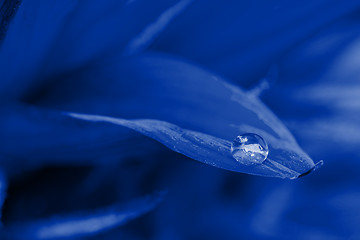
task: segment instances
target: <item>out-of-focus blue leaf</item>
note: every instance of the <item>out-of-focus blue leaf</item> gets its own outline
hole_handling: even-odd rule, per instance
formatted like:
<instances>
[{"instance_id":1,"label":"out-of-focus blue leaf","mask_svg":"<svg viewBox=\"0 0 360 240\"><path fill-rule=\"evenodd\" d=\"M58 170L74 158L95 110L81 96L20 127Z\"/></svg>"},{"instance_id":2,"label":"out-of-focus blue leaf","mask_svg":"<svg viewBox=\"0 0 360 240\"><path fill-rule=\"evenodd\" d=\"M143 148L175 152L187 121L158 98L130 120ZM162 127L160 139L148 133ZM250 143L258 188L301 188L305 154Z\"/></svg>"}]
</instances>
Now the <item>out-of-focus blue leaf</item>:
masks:
<instances>
[{"instance_id":1,"label":"out-of-focus blue leaf","mask_svg":"<svg viewBox=\"0 0 360 240\"><path fill-rule=\"evenodd\" d=\"M116 128L110 127L103 124L98 124L75 121L67 117L63 116L60 112L37 108L37 107L14 104L2 107L2 113L0 116L0 130L2 133L0 136L0 151L5 158L0 158L0 163L9 175L27 170L35 169L50 165L86 165L111 164L124 158L144 156L158 151L160 146L155 142L145 138L140 134L138 134L126 128Z\"/></svg>"},{"instance_id":2,"label":"out-of-focus blue leaf","mask_svg":"<svg viewBox=\"0 0 360 240\"><path fill-rule=\"evenodd\" d=\"M264 95L264 99L288 125L292 131L299 139L303 147L313 156L321 157L330 161L337 161L341 159L347 159L346 161L340 160L344 163L359 164L357 160L360 156L358 149L360 142L360 130L359 126L360 116L360 87L358 79L360 75L359 58L360 48L359 41L360 31L355 17L345 19L326 29L300 45L292 51L280 62L279 67L282 74L277 84ZM293 111L294 107L298 110Z\"/></svg>"},{"instance_id":3,"label":"out-of-focus blue leaf","mask_svg":"<svg viewBox=\"0 0 360 240\"><path fill-rule=\"evenodd\" d=\"M272 1L254 0L240 1L235 0L215 1L200 0L194 2L190 8L162 34L152 47L152 49L185 57L203 65L227 77L232 80L248 86L264 75L270 65L279 60L286 52L322 29L347 15L353 13L360 8L360 1L352 0L348 1L334 0L304 1L300 4L283 0Z\"/></svg>"},{"instance_id":4,"label":"out-of-focus blue leaf","mask_svg":"<svg viewBox=\"0 0 360 240\"><path fill-rule=\"evenodd\" d=\"M37 88L39 83L48 80L47 77L81 67L86 64L108 55L121 54L125 51L135 52L147 45L166 25L191 2L187 0L162 2L156 5L145 1L136 1L128 5L125 1L101 1L97 0L85 1L72 0L60 1L24 0L10 26L0 50L0 70L3 78L0 84L0 91L3 98L10 97L19 98Z\"/></svg>"},{"instance_id":5,"label":"out-of-focus blue leaf","mask_svg":"<svg viewBox=\"0 0 360 240\"><path fill-rule=\"evenodd\" d=\"M359 235L358 227L360 208L358 203L360 198L360 194L357 185L358 177L353 175L345 182L343 173L337 173L331 176L334 180L314 175L316 181L308 181L308 179L299 184L276 184L271 188L264 192L259 199L258 203L254 205L250 216L251 220L250 223L256 233L266 239L281 236L286 239L292 238L296 232L299 239L306 239L314 237L316 239L345 239L353 237L356 239ZM348 171L347 174L353 174Z\"/></svg>"},{"instance_id":6,"label":"out-of-focus blue leaf","mask_svg":"<svg viewBox=\"0 0 360 240\"><path fill-rule=\"evenodd\" d=\"M0 3L0 46L2 41L5 36L9 23L12 19L12 18L15 14L20 3L20 1L13 1L5 0L1 0Z\"/></svg>"},{"instance_id":7,"label":"out-of-focus blue leaf","mask_svg":"<svg viewBox=\"0 0 360 240\"><path fill-rule=\"evenodd\" d=\"M117 123L115 119L98 116L95 120L108 120L140 132L157 140L174 150L200 161L223 168L236 171L267 176L296 177L308 171L314 167L314 163L299 147L290 133L266 106L251 94L247 94L240 89L227 83L214 75L188 63L164 55L149 55L144 57L126 58L108 62L71 75L66 82L62 79L59 85L53 84L36 104L50 108L54 108L74 112L100 115L120 118ZM263 136L269 144L270 148L269 157L265 164L251 167L240 164L231 156L230 145L233 139L238 135L247 132L252 132ZM128 121L124 119L153 119L140 121ZM103 80L101 85L97 84L99 79Z\"/></svg>"},{"instance_id":8,"label":"out-of-focus blue leaf","mask_svg":"<svg viewBox=\"0 0 360 240\"><path fill-rule=\"evenodd\" d=\"M76 1L72 0L58 1L29 1L25 0L21 5L15 17L11 23L5 39L1 45L0 54L0 69L2 77L0 84L1 93L2 97L13 96L17 92L21 92L30 87L30 84L36 77L39 71L42 71L41 64L43 64L44 59L49 53L49 49L53 47L53 42L60 32L61 27L69 13L74 9Z\"/></svg>"},{"instance_id":9,"label":"out-of-focus blue leaf","mask_svg":"<svg viewBox=\"0 0 360 240\"><path fill-rule=\"evenodd\" d=\"M120 226L125 224L129 221L134 219L150 211L157 206L160 201L162 200L164 193L160 191L160 193L138 199L126 204L118 204L110 206L106 208L98 209L91 211L87 211L61 216L55 216L48 219L38 220L27 223L18 223L3 229L4 230L3 235L10 239L71 239L82 238L88 236L93 236L100 233Z\"/></svg>"},{"instance_id":10,"label":"out-of-focus blue leaf","mask_svg":"<svg viewBox=\"0 0 360 240\"><path fill-rule=\"evenodd\" d=\"M125 49L124 52L125 55L132 55L140 52L146 49L155 39L166 27L174 18L186 9L186 7L194 0L181 0L176 4L162 13L157 20L150 24L137 36L131 41L129 43Z\"/></svg>"}]
</instances>

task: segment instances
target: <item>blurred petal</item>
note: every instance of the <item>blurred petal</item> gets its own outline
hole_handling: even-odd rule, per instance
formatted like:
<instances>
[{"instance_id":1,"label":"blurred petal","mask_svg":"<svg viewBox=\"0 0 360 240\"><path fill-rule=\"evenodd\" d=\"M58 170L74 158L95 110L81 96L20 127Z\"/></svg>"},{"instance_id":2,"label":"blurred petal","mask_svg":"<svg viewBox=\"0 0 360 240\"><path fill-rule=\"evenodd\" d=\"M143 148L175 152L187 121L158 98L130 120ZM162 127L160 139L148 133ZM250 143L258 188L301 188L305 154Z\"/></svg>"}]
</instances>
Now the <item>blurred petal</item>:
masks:
<instances>
[{"instance_id":1,"label":"blurred petal","mask_svg":"<svg viewBox=\"0 0 360 240\"><path fill-rule=\"evenodd\" d=\"M151 44L160 33L164 30L166 26L190 4L193 0L181 0L175 5L162 13L156 21L148 26L137 36L131 41L125 49L124 54L127 55L132 55L138 53L142 51Z\"/></svg>"},{"instance_id":2,"label":"blurred petal","mask_svg":"<svg viewBox=\"0 0 360 240\"><path fill-rule=\"evenodd\" d=\"M3 98L9 97L16 98L22 97L38 87L49 76L56 75L80 67L85 64L115 53L121 54L129 43L131 48L142 48L143 44L147 45L169 22L187 6L189 2L184 0L177 5L171 1L154 4L144 1L137 1L128 5L123 1L101 1L97 0L85 1L70 0L60 1L24 0L10 25L9 30L0 50L0 70L2 77L0 84L0 92ZM145 35L145 42L141 40ZM160 23L155 22L158 18ZM151 25L152 21L156 23ZM131 46L135 44L140 46ZM136 42L140 39L140 43ZM133 49L130 51L138 51Z\"/></svg>"},{"instance_id":3,"label":"blurred petal","mask_svg":"<svg viewBox=\"0 0 360 240\"><path fill-rule=\"evenodd\" d=\"M303 1L299 4L285 0L269 1L258 0L238 1L234 0L220 1L199 0L194 2L188 10L164 32L154 44L151 49L174 54L193 60L223 75L232 80L248 86L264 75L269 66L277 62L289 50L330 24L360 9L360 2L355 0L345 1L337 0Z\"/></svg>"},{"instance_id":4,"label":"blurred petal","mask_svg":"<svg viewBox=\"0 0 360 240\"><path fill-rule=\"evenodd\" d=\"M112 0L108 1L93 0L91 1L79 1L78 6L73 15L69 18L68 23L62 34L56 42L56 47L50 56L49 60L51 63L49 74L54 74L79 67L87 63L109 55L121 55L126 51L130 54L140 51L151 42L153 38L157 36L170 21L184 10L189 4L190 0L183 0L159 1L155 4L147 1L136 1L132 2Z\"/></svg>"},{"instance_id":5,"label":"blurred petal","mask_svg":"<svg viewBox=\"0 0 360 240\"><path fill-rule=\"evenodd\" d=\"M16 224L7 230L6 235L11 239L61 239L68 238L72 239L83 238L87 236L91 236L120 226L125 224L129 221L135 219L144 214L154 209L163 198L163 193L160 193L138 199L133 201L125 205L121 204L113 205L106 208L64 216L56 216L48 219L33 221L29 223L22 223Z\"/></svg>"},{"instance_id":6,"label":"blurred petal","mask_svg":"<svg viewBox=\"0 0 360 240\"><path fill-rule=\"evenodd\" d=\"M347 18L326 29L296 48L286 56L280 64L281 77L275 86L264 95L264 100L281 118L285 120L291 130L299 139L300 143L312 156L320 157L332 161L340 161L344 164L343 158L348 163L359 165L357 160L360 156L358 149L360 142L360 130L359 126L360 116L360 85L358 80L360 76L359 68L360 40L359 20L356 15L351 18ZM334 171L338 169L338 165L334 164Z\"/></svg>"},{"instance_id":7,"label":"blurred petal","mask_svg":"<svg viewBox=\"0 0 360 240\"><path fill-rule=\"evenodd\" d=\"M16 12L20 3L20 1L2 0L0 2L0 46L2 41L5 36L9 23Z\"/></svg>"},{"instance_id":8,"label":"blurred petal","mask_svg":"<svg viewBox=\"0 0 360 240\"><path fill-rule=\"evenodd\" d=\"M85 165L110 164L123 158L130 157L143 156L159 151L159 145L128 129L119 127L115 128L100 124L86 123L66 117L60 112L28 106L18 105L13 104L1 108L2 113L0 117L0 151L5 158L0 158L0 163L2 167L6 168L7 174L11 175L29 169L34 169L48 165Z\"/></svg>"},{"instance_id":9,"label":"blurred petal","mask_svg":"<svg viewBox=\"0 0 360 240\"><path fill-rule=\"evenodd\" d=\"M70 12L74 9L76 1L72 0L56 1L49 1L33 0L35 1L24 0L10 26L0 50L0 69L2 80L0 83L1 94L3 98L17 94L30 87L30 83L34 80L38 72L43 70L40 66L44 63L44 59L49 53L49 49L53 47L53 42L60 32L66 18Z\"/></svg>"}]
</instances>

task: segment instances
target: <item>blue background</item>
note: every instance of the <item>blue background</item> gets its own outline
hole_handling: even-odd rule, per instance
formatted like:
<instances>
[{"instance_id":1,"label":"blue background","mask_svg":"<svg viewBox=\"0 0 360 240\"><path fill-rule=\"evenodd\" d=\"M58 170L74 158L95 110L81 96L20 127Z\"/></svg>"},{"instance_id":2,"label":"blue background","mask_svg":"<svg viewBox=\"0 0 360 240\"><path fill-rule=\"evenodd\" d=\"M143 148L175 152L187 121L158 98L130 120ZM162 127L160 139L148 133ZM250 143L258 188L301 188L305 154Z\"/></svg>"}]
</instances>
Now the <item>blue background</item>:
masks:
<instances>
[{"instance_id":1,"label":"blue background","mask_svg":"<svg viewBox=\"0 0 360 240\"><path fill-rule=\"evenodd\" d=\"M348 0L287 1L283 0L229 1L202 0L162 1L35 0L11 1L3 0L0 12L1 23L0 74L0 204L3 200L1 237L5 239L189 239L360 239L360 174L360 2ZM193 135L187 137L189 144L174 140L178 135L187 136L182 129L187 129L230 141L242 132L228 128L230 124L246 124L245 128L276 132L278 123L288 129L302 149L300 158L308 154L315 163L324 159L324 166L309 175L294 180L266 177L269 173L239 166L226 159L216 145L192 149ZM147 122L145 129L139 130L129 122L118 124L78 120L67 116L64 112L76 112L125 119L153 119L167 122L180 127L164 136L152 129L157 122ZM221 87L225 82L250 95L256 93L267 110L245 110L232 104L231 94ZM259 120L254 120L253 113L268 115L267 108L277 116L271 131ZM308 165L293 165L287 154L281 152L276 155L284 165L302 174ZM210 141L207 137L199 136L205 142ZM253 101L244 97L244 104Z\"/></svg>"}]
</instances>

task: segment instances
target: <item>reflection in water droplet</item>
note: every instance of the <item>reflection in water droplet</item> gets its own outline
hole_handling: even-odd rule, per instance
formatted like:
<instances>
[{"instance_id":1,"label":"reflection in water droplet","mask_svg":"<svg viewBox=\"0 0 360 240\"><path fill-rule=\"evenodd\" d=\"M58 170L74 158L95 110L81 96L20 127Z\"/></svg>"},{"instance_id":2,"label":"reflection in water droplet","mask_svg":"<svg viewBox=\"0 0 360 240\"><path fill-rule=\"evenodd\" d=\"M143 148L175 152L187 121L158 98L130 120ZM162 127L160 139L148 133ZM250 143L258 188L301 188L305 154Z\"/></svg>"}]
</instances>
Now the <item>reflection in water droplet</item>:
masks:
<instances>
[{"instance_id":1,"label":"reflection in water droplet","mask_svg":"<svg viewBox=\"0 0 360 240\"><path fill-rule=\"evenodd\" d=\"M238 162L246 165L259 164L265 161L268 155L268 146L264 139L260 136L256 134L250 133L245 133L247 134L240 135L235 138L231 146L231 152L233 156Z\"/></svg>"}]
</instances>

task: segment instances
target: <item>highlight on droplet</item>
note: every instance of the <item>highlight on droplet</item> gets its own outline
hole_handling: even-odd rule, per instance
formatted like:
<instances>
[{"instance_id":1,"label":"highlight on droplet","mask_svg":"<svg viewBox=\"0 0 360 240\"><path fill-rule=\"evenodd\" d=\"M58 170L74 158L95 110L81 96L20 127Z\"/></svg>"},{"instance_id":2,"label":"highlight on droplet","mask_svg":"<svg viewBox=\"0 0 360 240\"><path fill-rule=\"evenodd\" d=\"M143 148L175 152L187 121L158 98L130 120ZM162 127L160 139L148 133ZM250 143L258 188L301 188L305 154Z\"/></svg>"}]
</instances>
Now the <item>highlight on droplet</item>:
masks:
<instances>
[{"instance_id":1,"label":"highlight on droplet","mask_svg":"<svg viewBox=\"0 0 360 240\"><path fill-rule=\"evenodd\" d=\"M261 164L265 161L268 155L269 149L268 151L268 146L265 140L260 136L256 134L252 133L245 133L247 134L240 135L236 137L231 145L231 152L236 161L242 164L247 165Z\"/></svg>"}]
</instances>

